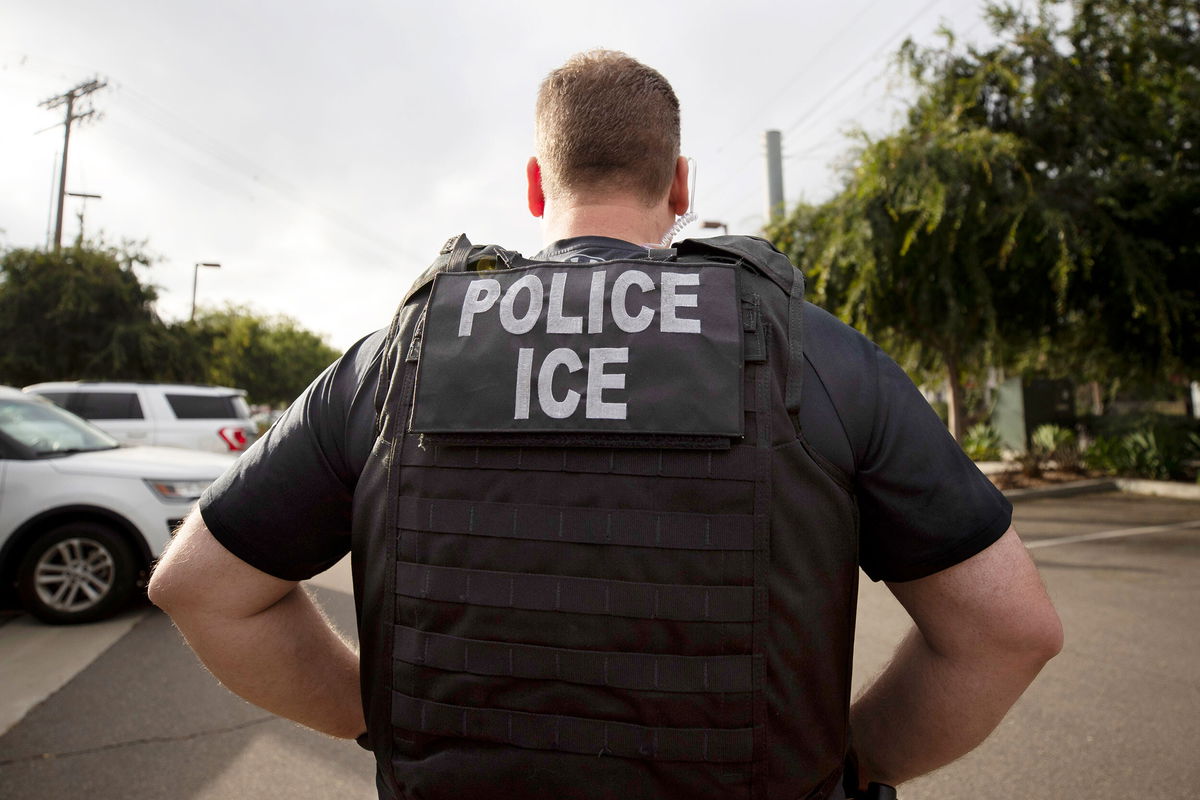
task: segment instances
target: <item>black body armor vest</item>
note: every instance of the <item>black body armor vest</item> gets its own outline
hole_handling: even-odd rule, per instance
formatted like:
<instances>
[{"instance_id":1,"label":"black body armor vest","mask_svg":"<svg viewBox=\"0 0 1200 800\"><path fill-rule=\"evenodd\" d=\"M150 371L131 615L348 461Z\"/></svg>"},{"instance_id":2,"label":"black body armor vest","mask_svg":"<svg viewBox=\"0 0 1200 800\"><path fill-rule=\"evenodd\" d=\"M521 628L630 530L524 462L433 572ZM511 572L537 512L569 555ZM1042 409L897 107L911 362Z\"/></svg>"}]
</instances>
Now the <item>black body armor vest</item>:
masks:
<instances>
[{"instance_id":1,"label":"black body armor vest","mask_svg":"<svg viewBox=\"0 0 1200 800\"><path fill-rule=\"evenodd\" d=\"M537 265L499 248L475 248L459 236L412 289L393 322L377 397L378 437L355 493L353 560L361 637L364 702L382 790L397 798L836 798L845 753L857 576L857 516L847 481L807 445L797 419L801 386L803 278L779 252L762 240L736 236L684 241L659 260ZM719 398L662 359L693 365L710 388L735 380ZM731 317L737 330L709 337Z\"/></svg>"}]
</instances>

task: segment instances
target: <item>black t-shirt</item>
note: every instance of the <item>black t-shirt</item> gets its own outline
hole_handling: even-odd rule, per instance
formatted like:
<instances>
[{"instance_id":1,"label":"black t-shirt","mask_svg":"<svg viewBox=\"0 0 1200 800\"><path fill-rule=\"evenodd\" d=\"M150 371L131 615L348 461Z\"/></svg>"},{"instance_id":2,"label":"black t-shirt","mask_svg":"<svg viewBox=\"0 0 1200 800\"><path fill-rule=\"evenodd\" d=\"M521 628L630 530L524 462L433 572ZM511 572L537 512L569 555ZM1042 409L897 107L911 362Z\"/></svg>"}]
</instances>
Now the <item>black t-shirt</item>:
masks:
<instances>
[{"instance_id":1,"label":"black t-shirt","mask_svg":"<svg viewBox=\"0 0 1200 800\"><path fill-rule=\"evenodd\" d=\"M805 304L803 337L805 362L799 424L807 441L851 481L860 510L860 565L874 580L905 581L927 576L962 561L985 549L1006 531L1011 521L1011 505L969 460L904 372L874 344L818 307ZM304 580L331 566L350 550L352 495L373 443L374 399L386 329L361 339L320 375L260 440L202 495L199 506L208 529L230 552L262 571L287 580ZM603 237L582 237L556 242L534 258L575 263L648 256L646 248Z\"/></svg>"}]
</instances>

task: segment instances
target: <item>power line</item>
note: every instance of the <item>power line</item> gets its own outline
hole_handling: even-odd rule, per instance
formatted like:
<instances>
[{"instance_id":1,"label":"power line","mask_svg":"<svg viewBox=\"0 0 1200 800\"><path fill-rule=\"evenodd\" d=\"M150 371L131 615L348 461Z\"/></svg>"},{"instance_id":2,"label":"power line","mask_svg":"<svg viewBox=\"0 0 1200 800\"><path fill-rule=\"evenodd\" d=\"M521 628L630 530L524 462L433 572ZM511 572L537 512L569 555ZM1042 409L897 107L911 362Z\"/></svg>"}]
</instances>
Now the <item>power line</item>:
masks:
<instances>
[{"instance_id":1,"label":"power line","mask_svg":"<svg viewBox=\"0 0 1200 800\"><path fill-rule=\"evenodd\" d=\"M929 10L944 0L928 0L920 9L911 16L847 74L814 103L810 105L804 114L787 128L784 133L791 133L802 123L812 118L812 114L872 62L915 22ZM756 154L741 162L728 177L717 184L715 191L719 191L738 176L744 166L758 157ZM789 81L788 86L795 80L795 76Z\"/></svg>"},{"instance_id":2,"label":"power line","mask_svg":"<svg viewBox=\"0 0 1200 800\"><path fill-rule=\"evenodd\" d=\"M249 183L267 191L279 199L312 212L343 233L351 235L361 247L365 245L375 255L385 255L388 262L399 255L422 265L429 260L425 255L416 256L395 242L339 211L311 199L299 186L268 171L259 162L217 139L198 130L194 123L149 97L120 82L113 82L113 86L126 98L134 101L133 109L140 118L153 124L170 137L219 163ZM0 68L14 67L47 75L60 76L64 69L86 68L64 62L53 62L56 68L50 69L46 59L14 51L0 51ZM204 181L215 188L228 191L228 184ZM43 103L63 103L69 92ZM72 115L77 120L89 115L91 111ZM61 209L59 231L55 238L61 238ZM105 82L95 88L102 88L109 84Z\"/></svg>"},{"instance_id":3,"label":"power line","mask_svg":"<svg viewBox=\"0 0 1200 800\"><path fill-rule=\"evenodd\" d=\"M868 0L850 20L847 24L826 41L825 45L806 61L802 67L793 74L782 87L755 111L746 116L752 120L741 127L729 136L727 140L717 147L714 152L719 153L735 139L754 124L753 119L759 116L769 108L815 65L830 47L856 24L867 11L875 7L875 3Z\"/></svg>"},{"instance_id":4,"label":"power line","mask_svg":"<svg viewBox=\"0 0 1200 800\"><path fill-rule=\"evenodd\" d=\"M818 100L784 132L791 133L801 129L816 118L811 115L884 51L918 19L934 6L943 0L930 0L909 18L848 74ZM844 135L840 130L819 140L798 153L784 157L786 161L803 161L812 158L814 154L826 148ZM743 167L760 157L756 152L740 162L729 177L717 184L713 193L718 192L740 175ZM854 118L872 106L879 105L880 101L873 99L862 105L847 117ZM959 37L965 39L977 30L986 20L979 19ZM732 205L739 204L752 194L755 189L751 189L740 196ZM847 101L843 100L838 106L842 105Z\"/></svg>"},{"instance_id":5,"label":"power line","mask_svg":"<svg viewBox=\"0 0 1200 800\"><path fill-rule=\"evenodd\" d=\"M250 183L268 191L286 202L304 207L316 213L332 225L353 236L362 244L368 245L380 255L386 254L389 259L399 254L421 264L427 260L413 255L393 241L365 227L355 220L305 197L304 191L294 183L273 173L257 161L218 139L199 130L195 125L164 105L124 84L118 84L118 88L139 106L141 115L168 135L218 162Z\"/></svg>"},{"instance_id":6,"label":"power line","mask_svg":"<svg viewBox=\"0 0 1200 800\"><path fill-rule=\"evenodd\" d=\"M819 99L784 132L790 133L802 124L812 119L812 114L827 100L873 61L901 35L905 33L912 24L934 6L944 0L930 0L909 18L865 59L858 64L854 69Z\"/></svg>"}]
</instances>

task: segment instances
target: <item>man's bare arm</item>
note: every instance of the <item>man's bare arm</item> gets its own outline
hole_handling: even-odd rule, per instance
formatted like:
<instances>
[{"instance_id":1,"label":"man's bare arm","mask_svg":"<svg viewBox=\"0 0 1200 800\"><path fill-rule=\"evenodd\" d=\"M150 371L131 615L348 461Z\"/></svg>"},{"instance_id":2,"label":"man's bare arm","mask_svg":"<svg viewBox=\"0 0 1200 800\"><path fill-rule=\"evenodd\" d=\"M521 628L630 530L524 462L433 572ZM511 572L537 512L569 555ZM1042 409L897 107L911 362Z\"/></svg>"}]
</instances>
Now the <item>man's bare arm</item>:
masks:
<instances>
[{"instance_id":1,"label":"man's bare arm","mask_svg":"<svg viewBox=\"0 0 1200 800\"><path fill-rule=\"evenodd\" d=\"M359 685L359 656L338 636L315 603L297 582L282 580L255 569L226 550L209 532L197 510L186 521L156 568L149 587L150 600L167 612L205 665L226 687L255 705L319 731L338 737L353 738L365 730Z\"/></svg>"},{"instance_id":2,"label":"man's bare arm","mask_svg":"<svg viewBox=\"0 0 1200 800\"><path fill-rule=\"evenodd\" d=\"M1062 649L1062 626L1034 565L1012 527L995 544L965 562L925 578L888 586L917 623L884 671L851 708L851 729L863 779L895 785L951 762L980 744L993 730L1046 663Z\"/></svg>"}]
</instances>

